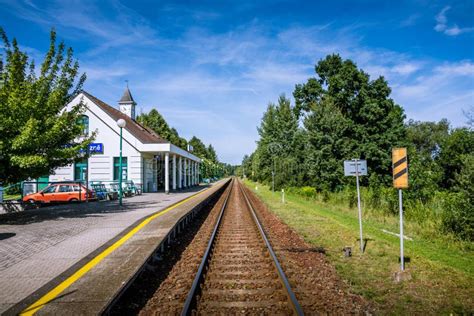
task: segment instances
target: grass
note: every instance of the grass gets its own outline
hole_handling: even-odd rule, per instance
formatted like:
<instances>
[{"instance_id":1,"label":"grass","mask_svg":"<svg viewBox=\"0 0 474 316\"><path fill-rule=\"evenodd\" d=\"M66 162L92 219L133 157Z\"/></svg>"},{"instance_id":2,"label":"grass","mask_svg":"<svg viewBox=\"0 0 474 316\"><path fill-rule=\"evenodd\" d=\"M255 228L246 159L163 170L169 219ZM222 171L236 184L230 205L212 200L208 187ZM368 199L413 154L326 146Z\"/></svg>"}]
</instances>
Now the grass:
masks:
<instances>
[{"instance_id":1,"label":"grass","mask_svg":"<svg viewBox=\"0 0 474 316\"><path fill-rule=\"evenodd\" d=\"M474 313L474 255L472 244L452 242L449 237L427 238L419 224L408 222L404 226L406 235L413 237L413 241L405 240L405 257L410 257L410 262L405 266L413 279L399 283L394 282L394 274L399 271L399 237L382 232L382 228L398 234L398 217L379 216L373 212L363 214L363 222L364 238L368 238L365 252L361 254L358 244L359 229L357 209L305 198L297 195L285 194L286 204L281 203L281 193L271 192L268 187L249 181L245 181L246 185L254 191L280 219L301 235L306 241L315 246L322 246L326 249L328 258L335 266L342 279L347 283L351 291L361 295L373 302L377 311L382 314L470 314ZM344 257L341 249L346 246L352 246L353 256L349 258Z\"/></svg>"}]
</instances>

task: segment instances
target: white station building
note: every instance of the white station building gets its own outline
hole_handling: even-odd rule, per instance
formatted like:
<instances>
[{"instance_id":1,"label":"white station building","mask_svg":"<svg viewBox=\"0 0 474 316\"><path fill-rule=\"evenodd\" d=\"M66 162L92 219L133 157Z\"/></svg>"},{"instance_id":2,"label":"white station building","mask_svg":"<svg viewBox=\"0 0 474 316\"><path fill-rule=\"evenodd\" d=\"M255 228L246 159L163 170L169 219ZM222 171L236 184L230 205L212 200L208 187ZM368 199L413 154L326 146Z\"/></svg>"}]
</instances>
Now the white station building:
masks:
<instances>
[{"instance_id":1,"label":"white station building","mask_svg":"<svg viewBox=\"0 0 474 316\"><path fill-rule=\"evenodd\" d=\"M68 110L82 101L86 109L82 119L85 127L84 136L96 132L95 142L89 146L90 156L87 160L64 167L56 169L47 181L83 181L87 179L90 182L97 181L110 182L119 180L120 160L120 128L117 124L118 119L123 119L127 124L122 130L122 181L133 181L136 186L141 186L144 192L170 191L197 185L199 181L199 165L201 161L198 157L164 139L150 129L143 126L136 121L136 104L127 86L121 99L118 103L118 109L109 105L86 92L80 92L67 106Z\"/></svg>"}]
</instances>

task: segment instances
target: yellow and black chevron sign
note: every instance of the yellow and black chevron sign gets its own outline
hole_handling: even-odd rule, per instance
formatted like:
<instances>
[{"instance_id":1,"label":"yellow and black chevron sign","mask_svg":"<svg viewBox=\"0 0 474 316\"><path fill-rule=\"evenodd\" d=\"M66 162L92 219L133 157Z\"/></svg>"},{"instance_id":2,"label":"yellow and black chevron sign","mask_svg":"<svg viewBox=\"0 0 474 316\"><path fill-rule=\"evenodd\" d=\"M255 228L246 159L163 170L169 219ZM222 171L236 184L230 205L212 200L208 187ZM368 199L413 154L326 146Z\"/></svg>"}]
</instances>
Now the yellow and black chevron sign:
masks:
<instances>
[{"instance_id":1,"label":"yellow and black chevron sign","mask_svg":"<svg viewBox=\"0 0 474 316\"><path fill-rule=\"evenodd\" d=\"M408 169L407 156L407 152L406 148L392 148L392 156L393 178L393 186L396 188L408 188Z\"/></svg>"}]
</instances>

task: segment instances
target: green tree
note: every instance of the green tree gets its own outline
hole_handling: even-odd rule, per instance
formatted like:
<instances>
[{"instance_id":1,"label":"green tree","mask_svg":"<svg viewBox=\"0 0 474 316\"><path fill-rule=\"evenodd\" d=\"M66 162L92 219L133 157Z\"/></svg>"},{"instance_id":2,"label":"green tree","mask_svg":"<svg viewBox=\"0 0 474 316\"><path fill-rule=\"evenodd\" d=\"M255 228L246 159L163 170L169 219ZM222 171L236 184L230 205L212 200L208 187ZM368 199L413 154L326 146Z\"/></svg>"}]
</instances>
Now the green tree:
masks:
<instances>
[{"instance_id":1,"label":"green tree","mask_svg":"<svg viewBox=\"0 0 474 316\"><path fill-rule=\"evenodd\" d=\"M438 156L441 145L449 135L449 122L445 119L438 122L424 122L409 120L406 127L407 143L413 146L416 151L427 158L434 158Z\"/></svg>"},{"instance_id":2,"label":"green tree","mask_svg":"<svg viewBox=\"0 0 474 316\"><path fill-rule=\"evenodd\" d=\"M449 189L453 188L457 183L456 176L460 171L463 164L462 161L464 156L474 154L474 132L468 128L457 128L452 130L449 136L445 138L441 144L440 152L436 160L443 170L443 176L441 182L442 187Z\"/></svg>"},{"instance_id":3,"label":"green tree","mask_svg":"<svg viewBox=\"0 0 474 316\"><path fill-rule=\"evenodd\" d=\"M193 153L197 156L201 158L207 158L208 156L208 154L207 149L205 145L200 139L195 136L194 136L190 139L189 143L193 148Z\"/></svg>"},{"instance_id":4,"label":"green tree","mask_svg":"<svg viewBox=\"0 0 474 316\"><path fill-rule=\"evenodd\" d=\"M453 233L460 238L465 240L474 241L474 154L465 154L461 156L461 162L459 172L457 172L455 176L456 184L453 188L454 193L450 195L445 204L445 210L443 218L443 226L445 231Z\"/></svg>"},{"instance_id":5,"label":"green tree","mask_svg":"<svg viewBox=\"0 0 474 316\"><path fill-rule=\"evenodd\" d=\"M171 128L163 117L156 109L152 109L149 113L143 113L137 116L136 120L141 124L146 127L151 129L161 137L179 147L185 150L187 149L187 141L183 138L181 138L175 128Z\"/></svg>"},{"instance_id":6,"label":"green tree","mask_svg":"<svg viewBox=\"0 0 474 316\"><path fill-rule=\"evenodd\" d=\"M302 181L302 175L305 169L301 168L304 148L304 136L299 128L299 122L296 111L291 105L290 100L281 94L277 104L270 103L261 120L261 125L257 128L260 138L257 142L257 148L251 162L242 162L248 168L252 164L252 176L258 180L269 183L272 182L274 172L275 186L277 189L284 186L293 186Z\"/></svg>"},{"instance_id":7,"label":"green tree","mask_svg":"<svg viewBox=\"0 0 474 316\"><path fill-rule=\"evenodd\" d=\"M409 164L409 180L410 184L407 193L407 198L417 199L425 203L431 199L433 194L439 187L443 174L443 170L436 160L440 153L441 146L449 135L449 122L445 119L438 122L424 122L409 120L406 129Z\"/></svg>"},{"instance_id":8,"label":"green tree","mask_svg":"<svg viewBox=\"0 0 474 316\"><path fill-rule=\"evenodd\" d=\"M37 74L35 64L26 53L21 51L16 40L9 41L4 30L0 28L0 35L3 41L4 53L0 57L1 62L0 71L0 182L11 183L52 173L55 168L68 165L82 158L83 154L95 135L79 137L83 130L81 118L85 106L81 103L64 112L65 105L79 92L86 78L84 74L79 76L79 63L73 59L73 48L66 48L63 42L56 45L56 32L51 30L49 49Z\"/></svg>"},{"instance_id":9,"label":"green tree","mask_svg":"<svg viewBox=\"0 0 474 316\"><path fill-rule=\"evenodd\" d=\"M294 95L296 104L295 111L305 113L304 125L310 138L309 155L313 156L315 169L308 170L315 178L319 178L319 186L326 186L333 189L343 184L343 178L338 179L342 172L343 160L356 157L368 160L369 171L378 177L371 177L378 182L388 184L391 180L391 148L402 144L405 130L403 123L404 116L402 108L394 103L390 96L391 90L383 76L371 81L368 74L357 68L356 64L349 60L343 60L339 55L333 54L319 61L315 68L318 78L310 78L306 84L296 85ZM314 153L320 150L327 151L323 154ZM320 144L325 144L325 148L316 148ZM338 116L337 120L330 116ZM318 164L326 164L323 168ZM335 124L339 126L329 126Z\"/></svg>"},{"instance_id":10,"label":"green tree","mask_svg":"<svg viewBox=\"0 0 474 316\"><path fill-rule=\"evenodd\" d=\"M175 128L171 128L171 142L177 146L181 148L186 150L188 142L187 141L185 138L180 137L178 132Z\"/></svg>"},{"instance_id":11,"label":"green tree","mask_svg":"<svg viewBox=\"0 0 474 316\"><path fill-rule=\"evenodd\" d=\"M308 184L321 190L333 190L341 186L344 180L342 165L342 160L351 158L351 155L356 149L350 138L350 124L338 108L332 104L329 99L325 99L307 115L304 121L307 137L306 156L305 163L309 179L310 179Z\"/></svg>"},{"instance_id":12,"label":"green tree","mask_svg":"<svg viewBox=\"0 0 474 316\"><path fill-rule=\"evenodd\" d=\"M252 168L253 176L257 181L267 182L271 181L273 167L274 157L272 154L276 154L277 146L282 146L277 143L277 137L276 108L274 104L270 103L267 108L267 109L262 118L260 127L257 128L260 138L257 142L257 148L252 160ZM270 149L271 144L273 145L272 152Z\"/></svg>"},{"instance_id":13,"label":"green tree","mask_svg":"<svg viewBox=\"0 0 474 316\"><path fill-rule=\"evenodd\" d=\"M275 124L276 128L273 139L268 146L273 161L275 161L275 187L278 189L284 186L295 186L302 180L301 175L304 170L300 168L303 162L304 141L299 129L299 121L296 113L294 109L291 105L290 100L281 94L275 107Z\"/></svg>"},{"instance_id":14,"label":"green tree","mask_svg":"<svg viewBox=\"0 0 474 316\"><path fill-rule=\"evenodd\" d=\"M218 157L216 152L211 143L207 148L207 157L212 163L216 164L220 161L218 161Z\"/></svg>"}]
</instances>

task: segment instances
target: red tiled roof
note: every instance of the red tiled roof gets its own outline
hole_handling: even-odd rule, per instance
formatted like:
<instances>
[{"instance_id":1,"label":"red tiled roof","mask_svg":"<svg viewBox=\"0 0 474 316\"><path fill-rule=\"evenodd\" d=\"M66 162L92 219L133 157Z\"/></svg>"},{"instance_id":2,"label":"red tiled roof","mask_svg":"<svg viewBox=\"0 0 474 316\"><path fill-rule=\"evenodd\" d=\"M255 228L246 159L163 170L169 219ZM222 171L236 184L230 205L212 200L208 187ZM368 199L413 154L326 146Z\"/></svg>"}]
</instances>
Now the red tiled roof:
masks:
<instances>
[{"instance_id":1,"label":"red tiled roof","mask_svg":"<svg viewBox=\"0 0 474 316\"><path fill-rule=\"evenodd\" d=\"M129 132L141 142L145 144L156 143L171 143L166 140L150 129L143 126L137 122L133 120L128 116L117 109L109 105L88 93L84 91L81 92L93 102L100 108L116 121L119 119L123 119L126 121L126 125L125 129Z\"/></svg>"}]
</instances>

